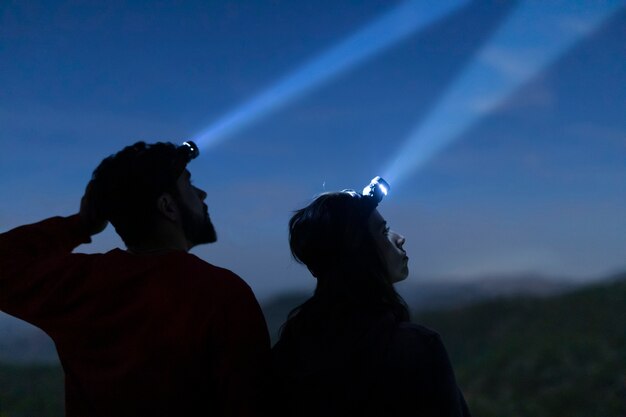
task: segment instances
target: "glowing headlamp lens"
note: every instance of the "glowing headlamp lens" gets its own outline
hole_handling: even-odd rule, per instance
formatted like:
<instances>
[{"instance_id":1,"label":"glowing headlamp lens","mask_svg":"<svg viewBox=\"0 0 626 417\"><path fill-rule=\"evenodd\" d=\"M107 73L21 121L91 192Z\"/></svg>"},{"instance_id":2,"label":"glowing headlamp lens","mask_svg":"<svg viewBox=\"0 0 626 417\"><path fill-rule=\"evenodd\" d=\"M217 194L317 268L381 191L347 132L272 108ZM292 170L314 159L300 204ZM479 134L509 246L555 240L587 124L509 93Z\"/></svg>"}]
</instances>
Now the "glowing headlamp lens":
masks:
<instances>
[{"instance_id":1,"label":"glowing headlamp lens","mask_svg":"<svg viewBox=\"0 0 626 417\"><path fill-rule=\"evenodd\" d=\"M187 154L188 159L189 161L198 157L199 153L199 149L197 145L192 141L185 141L181 146L182 150L183 148Z\"/></svg>"},{"instance_id":2,"label":"glowing headlamp lens","mask_svg":"<svg viewBox=\"0 0 626 417\"><path fill-rule=\"evenodd\" d=\"M378 203L387 195L390 188L389 184L383 179L378 175L371 180L370 184L363 189L363 196L371 197Z\"/></svg>"}]
</instances>

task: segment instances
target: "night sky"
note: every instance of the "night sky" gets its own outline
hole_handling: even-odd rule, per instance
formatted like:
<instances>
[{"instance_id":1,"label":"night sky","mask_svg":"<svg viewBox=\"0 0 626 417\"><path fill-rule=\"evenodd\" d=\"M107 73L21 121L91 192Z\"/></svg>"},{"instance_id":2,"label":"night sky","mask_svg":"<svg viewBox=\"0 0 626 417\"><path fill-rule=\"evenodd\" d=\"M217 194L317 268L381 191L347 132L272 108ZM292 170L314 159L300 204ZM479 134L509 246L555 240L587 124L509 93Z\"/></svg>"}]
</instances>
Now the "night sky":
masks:
<instances>
[{"instance_id":1,"label":"night sky","mask_svg":"<svg viewBox=\"0 0 626 417\"><path fill-rule=\"evenodd\" d=\"M286 225L291 214L320 192L352 188L360 190L374 175L382 175L399 154L406 157L408 169L391 183L392 191L379 208L391 227L406 236L412 281L469 280L485 275L533 272L554 277L591 280L626 268L626 1L450 1L450 12L307 91L202 151L189 166L195 184L208 192L207 203L220 240L215 244L198 247L191 251L211 263L232 269L246 280L261 299L287 290L311 288L314 282L305 269L290 258ZM101 159L138 140L182 142L197 135L402 3L389 1L152 1L116 2L9 0L0 3L0 231L56 215L76 213L85 185ZM439 129L463 126L427 159L418 148L404 148L410 138L427 125L428 140L437 142ZM77 251L102 252L123 245L111 226L90 244ZM545 52L555 38L559 46L547 59ZM462 112L455 107L472 92ZM426 15L431 2L419 2Z\"/></svg>"}]
</instances>

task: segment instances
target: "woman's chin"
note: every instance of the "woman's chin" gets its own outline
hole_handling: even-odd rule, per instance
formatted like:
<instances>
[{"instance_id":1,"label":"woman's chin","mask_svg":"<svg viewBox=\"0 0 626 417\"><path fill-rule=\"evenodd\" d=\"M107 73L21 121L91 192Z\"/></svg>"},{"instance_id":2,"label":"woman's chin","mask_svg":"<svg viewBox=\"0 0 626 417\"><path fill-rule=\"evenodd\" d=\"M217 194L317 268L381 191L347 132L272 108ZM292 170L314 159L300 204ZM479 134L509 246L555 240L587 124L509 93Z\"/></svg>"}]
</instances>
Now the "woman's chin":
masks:
<instances>
[{"instance_id":1,"label":"woman's chin","mask_svg":"<svg viewBox=\"0 0 626 417\"><path fill-rule=\"evenodd\" d=\"M392 281L393 284L406 280L408 277L408 268L404 268L402 272L394 277Z\"/></svg>"}]
</instances>

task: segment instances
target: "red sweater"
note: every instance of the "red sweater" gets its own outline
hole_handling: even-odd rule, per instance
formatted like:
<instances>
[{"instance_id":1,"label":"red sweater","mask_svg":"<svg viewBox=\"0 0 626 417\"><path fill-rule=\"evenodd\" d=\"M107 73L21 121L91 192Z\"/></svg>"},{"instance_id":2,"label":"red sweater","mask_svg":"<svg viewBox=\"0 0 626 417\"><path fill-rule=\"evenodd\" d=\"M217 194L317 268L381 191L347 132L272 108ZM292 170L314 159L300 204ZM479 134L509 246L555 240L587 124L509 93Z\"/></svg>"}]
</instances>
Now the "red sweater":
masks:
<instances>
[{"instance_id":1,"label":"red sweater","mask_svg":"<svg viewBox=\"0 0 626 417\"><path fill-rule=\"evenodd\" d=\"M76 216L54 217L35 224L19 227L0 235L0 310L29 322L43 329L54 341L65 372L66 415L70 417L101 416L252 416L258 414L261 381L269 356L269 339L263 315L251 290L243 280L230 271L209 264L195 256L182 251L153 255L136 255L117 249L104 254L72 254L74 247L92 241Z\"/></svg>"}]
</instances>

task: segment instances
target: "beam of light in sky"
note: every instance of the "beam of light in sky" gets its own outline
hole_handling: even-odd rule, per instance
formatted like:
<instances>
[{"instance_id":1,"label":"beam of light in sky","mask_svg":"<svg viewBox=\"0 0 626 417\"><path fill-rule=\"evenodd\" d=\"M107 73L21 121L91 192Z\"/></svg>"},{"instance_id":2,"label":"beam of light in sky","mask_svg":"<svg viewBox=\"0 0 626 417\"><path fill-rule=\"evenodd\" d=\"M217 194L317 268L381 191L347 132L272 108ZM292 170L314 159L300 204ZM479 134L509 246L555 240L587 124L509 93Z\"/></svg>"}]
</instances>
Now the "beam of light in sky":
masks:
<instances>
[{"instance_id":1,"label":"beam of light in sky","mask_svg":"<svg viewBox=\"0 0 626 417\"><path fill-rule=\"evenodd\" d=\"M508 18L467 68L449 88L446 94L441 98L421 124L416 126L382 176L394 186L413 172L419 169L458 138L478 121L502 104L512 93L553 62L580 39L594 30L613 13L626 4L624 0L573 1L569 0L525 0Z\"/></svg>"},{"instance_id":2,"label":"beam of light in sky","mask_svg":"<svg viewBox=\"0 0 626 417\"><path fill-rule=\"evenodd\" d=\"M201 149L211 146L262 117L286 104L331 78L345 72L369 58L457 9L469 0L440 0L434 1L410 0L402 3L327 51L306 63L268 89L220 119L192 139Z\"/></svg>"}]
</instances>

